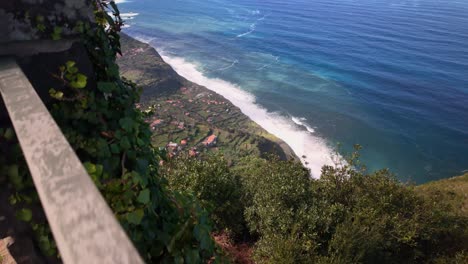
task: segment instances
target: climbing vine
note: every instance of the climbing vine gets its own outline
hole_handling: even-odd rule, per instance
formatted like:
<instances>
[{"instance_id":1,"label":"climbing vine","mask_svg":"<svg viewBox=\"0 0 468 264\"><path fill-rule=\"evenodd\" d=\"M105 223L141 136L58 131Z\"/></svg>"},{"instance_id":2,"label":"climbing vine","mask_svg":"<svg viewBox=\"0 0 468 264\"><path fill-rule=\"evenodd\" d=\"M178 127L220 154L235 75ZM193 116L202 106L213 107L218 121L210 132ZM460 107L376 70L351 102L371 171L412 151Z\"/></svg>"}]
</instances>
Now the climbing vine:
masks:
<instances>
[{"instance_id":1,"label":"climbing vine","mask_svg":"<svg viewBox=\"0 0 468 264\"><path fill-rule=\"evenodd\" d=\"M193 197L185 196L167 189L165 180L158 175L158 162L164 156L151 146L151 132L145 121L148 113L136 109L135 105L139 100L140 91L135 84L121 77L116 62L116 56L121 53L119 32L123 23L118 9L114 1L93 0L95 22L81 21L67 26L80 36L80 42L85 48L92 67L91 75L85 76L83 66L71 59L66 61L52 74L43 78L53 78L61 83L61 87L50 87L49 94L53 101L49 109L55 120L83 163L87 171L144 259L149 262L184 263L198 263L210 260L217 262L222 261L210 235L211 224L207 213ZM9 182L14 186L14 193L10 198L10 203L24 205L17 208L18 219L30 223L37 236L36 240L45 254L50 255L56 254L56 248L47 226L37 218L31 208L40 204L21 155L18 144L11 146L17 151L16 160L3 161L8 165ZM50 24L43 16L37 16L35 22L40 32L50 32L50 38L56 40L61 38L62 27L57 26L47 29ZM0 132L4 138L12 139L14 136L11 128ZM23 175L19 175L18 166L22 166Z\"/></svg>"}]
</instances>

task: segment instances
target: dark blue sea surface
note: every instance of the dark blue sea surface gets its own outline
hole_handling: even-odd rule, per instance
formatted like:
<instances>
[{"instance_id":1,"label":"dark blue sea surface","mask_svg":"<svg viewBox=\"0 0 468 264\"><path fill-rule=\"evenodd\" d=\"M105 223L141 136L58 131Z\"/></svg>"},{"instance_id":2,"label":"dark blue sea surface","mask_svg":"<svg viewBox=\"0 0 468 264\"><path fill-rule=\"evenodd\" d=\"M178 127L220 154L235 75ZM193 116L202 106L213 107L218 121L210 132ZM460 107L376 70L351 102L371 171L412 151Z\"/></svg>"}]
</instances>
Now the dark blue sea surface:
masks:
<instances>
[{"instance_id":1,"label":"dark blue sea surface","mask_svg":"<svg viewBox=\"0 0 468 264\"><path fill-rule=\"evenodd\" d=\"M298 155L306 155L309 163L317 165L328 161L338 142L343 145L339 151L343 155L350 152L354 144L363 145L362 159L371 170L388 167L403 181L409 180L419 183L459 175L468 169L468 1L462 0L296 0L290 1L268 0L134 0L118 4L129 26L124 31L155 46L178 72L189 79L207 86L225 86L220 93L224 95L244 91L254 99L243 104L240 98L234 98L243 111L267 129L282 138L291 145ZM256 117L258 109L266 110ZM258 107L249 109L249 103ZM317 174L317 167L310 167Z\"/></svg>"}]
</instances>

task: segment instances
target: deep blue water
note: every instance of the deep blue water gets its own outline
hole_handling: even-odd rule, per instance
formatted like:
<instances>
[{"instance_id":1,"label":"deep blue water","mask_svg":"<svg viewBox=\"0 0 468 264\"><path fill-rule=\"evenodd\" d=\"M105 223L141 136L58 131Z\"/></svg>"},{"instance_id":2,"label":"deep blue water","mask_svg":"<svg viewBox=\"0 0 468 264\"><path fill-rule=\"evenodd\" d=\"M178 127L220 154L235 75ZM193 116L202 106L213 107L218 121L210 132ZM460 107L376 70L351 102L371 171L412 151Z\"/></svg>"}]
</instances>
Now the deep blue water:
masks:
<instances>
[{"instance_id":1,"label":"deep blue water","mask_svg":"<svg viewBox=\"0 0 468 264\"><path fill-rule=\"evenodd\" d=\"M258 105L277 115L304 125L292 128L303 130L312 137L322 139L332 149L338 142L342 143L341 154L348 152L355 143L363 145L362 159L371 170L388 166L402 180L411 180L418 183L458 175L468 169L468 1L462 0L295 0L291 1L269 0L157 0L134 0L119 5L122 12L136 12L128 18L127 33L148 41L168 57L183 58L206 77L222 79L252 94ZM315 147L304 141L305 149ZM314 133L307 132L306 126Z\"/></svg>"}]
</instances>

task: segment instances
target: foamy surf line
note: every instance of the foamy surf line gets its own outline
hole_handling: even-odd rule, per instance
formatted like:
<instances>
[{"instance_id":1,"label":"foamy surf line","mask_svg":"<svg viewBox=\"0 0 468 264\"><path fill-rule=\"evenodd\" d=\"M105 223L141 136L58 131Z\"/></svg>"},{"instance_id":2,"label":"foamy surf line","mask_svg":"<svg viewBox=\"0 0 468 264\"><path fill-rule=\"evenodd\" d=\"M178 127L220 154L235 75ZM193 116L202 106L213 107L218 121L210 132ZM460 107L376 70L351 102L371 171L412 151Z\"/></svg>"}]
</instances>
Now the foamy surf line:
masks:
<instances>
[{"instance_id":1,"label":"foamy surf line","mask_svg":"<svg viewBox=\"0 0 468 264\"><path fill-rule=\"evenodd\" d=\"M237 86L221 79L213 78L208 78L198 71L195 64L188 62L183 58L165 55L164 51L157 50L166 63L168 63L178 74L191 81L207 88L223 96L236 106L240 108L243 113L270 133L279 138L289 145L294 152L300 159L304 166L310 169L312 177L319 178L321 173L321 169L323 165L333 165L333 151L322 138L312 135L311 132L299 129L295 123L289 118L273 112L269 112L264 108L256 104L255 96L243 90ZM151 40L136 37L139 40L146 43L151 42Z\"/></svg>"}]
</instances>

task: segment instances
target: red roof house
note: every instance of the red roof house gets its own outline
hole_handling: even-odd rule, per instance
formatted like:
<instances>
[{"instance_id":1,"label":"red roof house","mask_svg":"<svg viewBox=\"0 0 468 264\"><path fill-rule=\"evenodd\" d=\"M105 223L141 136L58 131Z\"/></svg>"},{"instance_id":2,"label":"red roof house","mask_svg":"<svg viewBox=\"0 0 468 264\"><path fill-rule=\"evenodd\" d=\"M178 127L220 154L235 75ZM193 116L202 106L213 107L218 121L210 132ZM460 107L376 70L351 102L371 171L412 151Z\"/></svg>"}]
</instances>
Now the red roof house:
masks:
<instances>
[{"instance_id":1,"label":"red roof house","mask_svg":"<svg viewBox=\"0 0 468 264\"><path fill-rule=\"evenodd\" d=\"M213 134L209 136L201 143L204 144L206 146L211 147L209 146L214 146L217 142L217 136Z\"/></svg>"}]
</instances>

